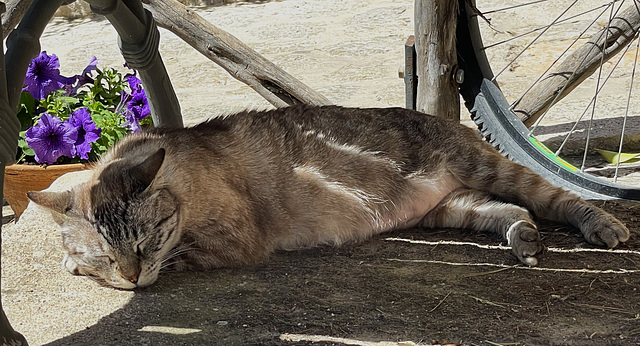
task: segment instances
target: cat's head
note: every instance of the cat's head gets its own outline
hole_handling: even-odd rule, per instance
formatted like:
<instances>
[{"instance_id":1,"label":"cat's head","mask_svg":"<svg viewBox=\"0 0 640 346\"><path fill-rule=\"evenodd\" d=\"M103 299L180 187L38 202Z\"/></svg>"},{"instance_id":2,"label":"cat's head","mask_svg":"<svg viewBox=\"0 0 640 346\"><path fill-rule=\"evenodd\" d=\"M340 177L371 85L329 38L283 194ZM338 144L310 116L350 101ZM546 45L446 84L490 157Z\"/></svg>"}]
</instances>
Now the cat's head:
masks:
<instances>
[{"instance_id":1,"label":"cat's head","mask_svg":"<svg viewBox=\"0 0 640 346\"><path fill-rule=\"evenodd\" d=\"M63 246L67 252L64 262L65 267L74 274L87 275L106 285L124 289L148 286L156 281L161 268L180 240L178 199L162 184L161 169L166 154L163 148L151 154L115 160L96 171L92 180L65 192L29 192L28 197L35 203L51 210L63 236Z\"/></svg>"}]
</instances>

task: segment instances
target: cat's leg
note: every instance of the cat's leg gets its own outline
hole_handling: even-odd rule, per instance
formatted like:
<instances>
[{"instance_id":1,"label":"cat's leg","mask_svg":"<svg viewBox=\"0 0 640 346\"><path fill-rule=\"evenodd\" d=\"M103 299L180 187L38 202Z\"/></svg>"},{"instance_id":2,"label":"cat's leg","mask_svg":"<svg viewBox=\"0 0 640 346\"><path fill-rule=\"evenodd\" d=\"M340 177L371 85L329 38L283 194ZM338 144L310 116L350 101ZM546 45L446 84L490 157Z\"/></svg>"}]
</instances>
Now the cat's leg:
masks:
<instances>
[{"instance_id":1,"label":"cat's leg","mask_svg":"<svg viewBox=\"0 0 640 346\"><path fill-rule=\"evenodd\" d=\"M545 248L541 241L540 235L531 216L527 210L519 206L492 200L489 194L469 189L458 189L449 194L443 201L426 215L422 221L421 226L429 228L464 228L482 231L489 231L498 233L506 240L517 258L523 263L529 265L536 265L544 252Z\"/></svg>"},{"instance_id":2,"label":"cat's leg","mask_svg":"<svg viewBox=\"0 0 640 346\"><path fill-rule=\"evenodd\" d=\"M630 232L621 222L612 215L573 194L551 184L529 169L522 166L521 178L516 178L520 186L519 191L515 189L508 191L497 191L496 195L525 207L535 215L554 221L559 221L573 226L579 229L587 241L592 244L612 248L629 239Z\"/></svg>"},{"instance_id":3,"label":"cat's leg","mask_svg":"<svg viewBox=\"0 0 640 346\"><path fill-rule=\"evenodd\" d=\"M452 172L463 185L472 189L486 192L503 200L514 203L526 208L536 216L569 224L579 229L589 243L612 248L629 239L630 232L620 221L610 214L573 194L553 185L527 167L520 165L505 158L491 147L487 142L475 143L486 147L476 151L471 148L462 154L455 157L456 164L451 165Z\"/></svg>"}]
</instances>

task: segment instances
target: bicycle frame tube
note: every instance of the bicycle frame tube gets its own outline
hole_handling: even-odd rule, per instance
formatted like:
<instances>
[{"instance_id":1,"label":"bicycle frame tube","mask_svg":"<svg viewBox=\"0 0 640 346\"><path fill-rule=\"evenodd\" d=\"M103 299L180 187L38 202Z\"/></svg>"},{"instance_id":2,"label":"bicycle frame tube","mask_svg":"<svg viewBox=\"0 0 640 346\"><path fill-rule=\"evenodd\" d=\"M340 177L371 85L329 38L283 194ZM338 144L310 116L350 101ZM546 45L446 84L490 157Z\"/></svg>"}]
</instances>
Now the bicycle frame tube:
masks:
<instances>
[{"instance_id":1,"label":"bicycle frame tube","mask_svg":"<svg viewBox=\"0 0 640 346\"><path fill-rule=\"evenodd\" d=\"M114 27L118 33L120 50L128 65L138 71L148 98L153 120L155 126L183 126L182 118L179 104L165 67L158 51L159 41L159 32L151 14L143 8L140 0L86 0L91 6L93 12L104 15Z\"/></svg>"}]
</instances>

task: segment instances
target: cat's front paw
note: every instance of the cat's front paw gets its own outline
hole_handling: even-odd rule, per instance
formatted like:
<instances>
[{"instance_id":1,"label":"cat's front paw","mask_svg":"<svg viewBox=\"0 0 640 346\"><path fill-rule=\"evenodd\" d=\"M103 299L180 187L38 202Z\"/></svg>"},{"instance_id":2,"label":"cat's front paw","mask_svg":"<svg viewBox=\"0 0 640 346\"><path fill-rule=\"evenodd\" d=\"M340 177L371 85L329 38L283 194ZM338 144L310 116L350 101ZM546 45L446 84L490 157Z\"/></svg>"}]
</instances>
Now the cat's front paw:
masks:
<instances>
[{"instance_id":1,"label":"cat's front paw","mask_svg":"<svg viewBox=\"0 0 640 346\"><path fill-rule=\"evenodd\" d=\"M531 266L537 265L540 259L546 250L546 248L542 242L538 231L535 226L525 221L521 221L512 225L506 235L509 244L512 248L512 251L517 258L524 264Z\"/></svg>"},{"instance_id":2,"label":"cat's front paw","mask_svg":"<svg viewBox=\"0 0 640 346\"><path fill-rule=\"evenodd\" d=\"M605 246L609 248L615 248L620 242L624 242L629 239L630 233L626 226L622 224L619 220L608 214L598 217L594 217L584 223L581 230L586 240L590 243L596 245Z\"/></svg>"}]
</instances>

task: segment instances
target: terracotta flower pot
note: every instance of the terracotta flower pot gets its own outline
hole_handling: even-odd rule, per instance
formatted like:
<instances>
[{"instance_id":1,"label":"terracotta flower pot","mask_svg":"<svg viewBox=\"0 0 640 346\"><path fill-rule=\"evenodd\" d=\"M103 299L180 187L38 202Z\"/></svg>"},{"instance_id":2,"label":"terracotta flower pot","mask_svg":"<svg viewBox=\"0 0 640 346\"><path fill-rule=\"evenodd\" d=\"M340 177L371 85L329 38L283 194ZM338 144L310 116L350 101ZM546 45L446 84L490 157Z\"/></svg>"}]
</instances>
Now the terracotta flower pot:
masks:
<instances>
[{"instance_id":1,"label":"terracotta flower pot","mask_svg":"<svg viewBox=\"0 0 640 346\"><path fill-rule=\"evenodd\" d=\"M29 191L39 191L47 188L59 177L69 172L84 170L89 168L89 165L79 163L79 164L50 165L45 167L37 165L32 165L16 164L10 165L5 168L4 186L4 197L11 207L15 214L17 219L26 208L29 202L26 193Z\"/></svg>"}]
</instances>

